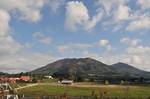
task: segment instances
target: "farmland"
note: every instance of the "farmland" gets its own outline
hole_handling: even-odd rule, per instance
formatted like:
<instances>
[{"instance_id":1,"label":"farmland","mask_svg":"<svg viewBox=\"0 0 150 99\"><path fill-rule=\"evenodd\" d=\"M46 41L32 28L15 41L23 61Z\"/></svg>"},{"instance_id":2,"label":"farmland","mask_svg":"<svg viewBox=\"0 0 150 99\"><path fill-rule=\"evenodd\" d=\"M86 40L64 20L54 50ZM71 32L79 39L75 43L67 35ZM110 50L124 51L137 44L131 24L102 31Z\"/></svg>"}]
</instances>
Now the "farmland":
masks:
<instances>
[{"instance_id":1,"label":"farmland","mask_svg":"<svg viewBox=\"0 0 150 99\"><path fill-rule=\"evenodd\" d=\"M83 85L85 86L79 85L68 85L70 86L62 85L45 84L39 84L39 85L28 87L21 89L17 90L18 94L24 94L26 96L34 96L51 95L60 95L65 93L70 96L91 96L92 92L93 93L98 96L102 93L104 93L107 95L105 96L114 97L145 97L149 97L150 95L150 86L146 86L142 85L138 86L137 85L133 86L114 85L91 85L91 88L90 85Z\"/></svg>"}]
</instances>

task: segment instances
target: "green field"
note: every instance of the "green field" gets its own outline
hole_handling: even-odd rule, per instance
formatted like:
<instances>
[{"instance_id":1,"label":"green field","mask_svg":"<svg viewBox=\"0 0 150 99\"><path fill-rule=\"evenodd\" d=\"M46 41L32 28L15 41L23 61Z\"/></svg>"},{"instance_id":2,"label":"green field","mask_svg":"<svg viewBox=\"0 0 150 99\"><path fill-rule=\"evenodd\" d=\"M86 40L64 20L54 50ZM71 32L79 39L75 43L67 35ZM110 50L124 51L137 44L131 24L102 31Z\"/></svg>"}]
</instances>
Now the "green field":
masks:
<instances>
[{"instance_id":1,"label":"green field","mask_svg":"<svg viewBox=\"0 0 150 99\"><path fill-rule=\"evenodd\" d=\"M130 96L128 97L149 97L150 95L150 86L122 86L118 85L114 86L109 86L105 85L107 86L102 85L101 87L93 88L94 87L89 88L85 87L80 87L64 86L59 86L43 85L37 85L39 86L35 86L22 89L18 90L19 95L20 94L23 94L27 96L34 96L51 95L60 95L64 93L66 93L71 96L91 96L92 91L94 91L99 97L100 93L106 92L107 94L107 96L113 97L117 96L122 97Z\"/></svg>"}]
</instances>

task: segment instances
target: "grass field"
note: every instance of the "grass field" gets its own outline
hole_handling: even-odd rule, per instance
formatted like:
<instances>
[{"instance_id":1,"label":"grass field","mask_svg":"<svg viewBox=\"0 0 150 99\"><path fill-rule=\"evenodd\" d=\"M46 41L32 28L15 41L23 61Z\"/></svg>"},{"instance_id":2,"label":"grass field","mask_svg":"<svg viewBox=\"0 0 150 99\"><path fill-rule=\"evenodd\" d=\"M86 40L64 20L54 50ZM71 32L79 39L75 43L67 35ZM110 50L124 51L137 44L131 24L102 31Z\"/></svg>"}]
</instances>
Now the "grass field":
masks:
<instances>
[{"instance_id":1,"label":"grass field","mask_svg":"<svg viewBox=\"0 0 150 99\"><path fill-rule=\"evenodd\" d=\"M50 95L59 95L65 93L66 93L71 96L91 96L92 91L96 92L94 93L98 95L101 94L99 93L106 92L107 94L107 96L113 97L117 96L122 97L130 96L128 97L149 97L150 95L150 86L132 86L126 87L128 86L122 86L118 85L112 86L103 85L99 87L90 87L92 88L85 87L81 87L65 86L59 86L43 85L36 85L38 86L34 86L18 90L18 91L19 94L23 94L27 96L33 96Z\"/></svg>"}]
</instances>

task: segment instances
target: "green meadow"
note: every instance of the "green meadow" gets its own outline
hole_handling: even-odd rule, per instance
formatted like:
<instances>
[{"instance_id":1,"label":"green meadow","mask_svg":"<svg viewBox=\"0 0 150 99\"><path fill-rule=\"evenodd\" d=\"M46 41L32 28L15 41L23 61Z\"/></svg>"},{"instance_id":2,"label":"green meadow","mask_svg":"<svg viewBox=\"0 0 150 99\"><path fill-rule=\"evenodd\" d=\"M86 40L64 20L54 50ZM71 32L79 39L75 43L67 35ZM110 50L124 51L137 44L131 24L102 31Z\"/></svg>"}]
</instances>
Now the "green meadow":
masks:
<instances>
[{"instance_id":1,"label":"green meadow","mask_svg":"<svg viewBox=\"0 0 150 99\"><path fill-rule=\"evenodd\" d=\"M91 96L92 93L96 94L98 97L101 93L105 93L107 95L105 96L116 97L116 96L119 97L149 97L150 95L150 86L126 86L116 85L112 86L106 85L99 85L99 87L81 87L65 86L60 86L44 85L36 85L38 86L34 86L30 87L17 90L17 91L19 94L23 94L27 96L34 96L51 95L60 95L66 93L68 94L66 95L75 96Z\"/></svg>"}]
</instances>

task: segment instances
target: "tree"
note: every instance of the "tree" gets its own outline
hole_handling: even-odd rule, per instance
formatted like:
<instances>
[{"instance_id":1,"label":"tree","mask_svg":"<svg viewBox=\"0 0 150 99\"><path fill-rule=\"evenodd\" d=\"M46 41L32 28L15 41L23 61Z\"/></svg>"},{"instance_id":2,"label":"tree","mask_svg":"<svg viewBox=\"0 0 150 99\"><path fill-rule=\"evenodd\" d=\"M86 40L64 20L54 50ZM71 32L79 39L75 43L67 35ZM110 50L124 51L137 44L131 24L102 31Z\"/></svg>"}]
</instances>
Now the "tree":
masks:
<instances>
[{"instance_id":1,"label":"tree","mask_svg":"<svg viewBox=\"0 0 150 99\"><path fill-rule=\"evenodd\" d=\"M140 77L140 83L143 83L144 81L144 77Z\"/></svg>"},{"instance_id":2,"label":"tree","mask_svg":"<svg viewBox=\"0 0 150 99\"><path fill-rule=\"evenodd\" d=\"M105 85L108 85L109 83L109 81L107 80L105 80Z\"/></svg>"}]
</instances>

